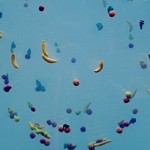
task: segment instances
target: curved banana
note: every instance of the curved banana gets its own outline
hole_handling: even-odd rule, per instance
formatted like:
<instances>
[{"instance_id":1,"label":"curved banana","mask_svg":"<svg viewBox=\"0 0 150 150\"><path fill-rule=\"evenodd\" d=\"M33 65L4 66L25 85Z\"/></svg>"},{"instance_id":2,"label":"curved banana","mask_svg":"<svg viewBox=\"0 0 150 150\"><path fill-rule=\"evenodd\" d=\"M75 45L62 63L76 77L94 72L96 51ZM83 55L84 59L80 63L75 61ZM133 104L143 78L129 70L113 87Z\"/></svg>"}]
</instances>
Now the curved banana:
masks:
<instances>
[{"instance_id":1,"label":"curved banana","mask_svg":"<svg viewBox=\"0 0 150 150\"><path fill-rule=\"evenodd\" d=\"M15 68L19 68L19 66L16 60L16 57L14 52L12 50L11 55L11 62L12 64Z\"/></svg>"},{"instance_id":2,"label":"curved banana","mask_svg":"<svg viewBox=\"0 0 150 150\"><path fill-rule=\"evenodd\" d=\"M100 61L97 67L94 71L96 73L100 72L103 68L104 64L103 60L100 60Z\"/></svg>"},{"instance_id":3,"label":"curved banana","mask_svg":"<svg viewBox=\"0 0 150 150\"><path fill-rule=\"evenodd\" d=\"M49 63L56 63L58 61L55 59L51 58L47 56L43 53L42 54L42 58Z\"/></svg>"},{"instance_id":4,"label":"curved banana","mask_svg":"<svg viewBox=\"0 0 150 150\"><path fill-rule=\"evenodd\" d=\"M48 57L48 52L46 46L46 42L43 40L41 44L42 51L44 54L44 55Z\"/></svg>"},{"instance_id":5,"label":"curved banana","mask_svg":"<svg viewBox=\"0 0 150 150\"><path fill-rule=\"evenodd\" d=\"M103 145L111 142L111 140L109 139L102 139L102 141L97 143L94 143L94 147L102 146Z\"/></svg>"}]
</instances>

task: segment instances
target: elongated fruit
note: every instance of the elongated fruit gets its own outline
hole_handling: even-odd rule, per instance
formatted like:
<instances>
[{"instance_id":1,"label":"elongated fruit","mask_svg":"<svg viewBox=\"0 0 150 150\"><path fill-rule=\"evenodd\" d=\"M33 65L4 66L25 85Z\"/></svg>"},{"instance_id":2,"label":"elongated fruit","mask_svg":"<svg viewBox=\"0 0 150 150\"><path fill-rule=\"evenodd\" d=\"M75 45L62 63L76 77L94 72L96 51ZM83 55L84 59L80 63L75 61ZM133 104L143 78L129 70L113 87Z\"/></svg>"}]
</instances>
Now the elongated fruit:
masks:
<instances>
[{"instance_id":1,"label":"elongated fruit","mask_svg":"<svg viewBox=\"0 0 150 150\"><path fill-rule=\"evenodd\" d=\"M12 50L11 55L11 62L14 67L15 68L19 68L19 66L16 60L16 57L14 52Z\"/></svg>"},{"instance_id":2,"label":"elongated fruit","mask_svg":"<svg viewBox=\"0 0 150 150\"><path fill-rule=\"evenodd\" d=\"M104 64L103 60L100 60L100 61L97 67L94 71L96 73L100 72L103 68Z\"/></svg>"},{"instance_id":3,"label":"elongated fruit","mask_svg":"<svg viewBox=\"0 0 150 150\"><path fill-rule=\"evenodd\" d=\"M57 61L57 60L49 57L43 54L45 53L42 53L42 54L42 58L49 63L56 63Z\"/></svg>"},{"instance_id":4,"label":"elongated fruit","mask_svg":"<svg viewBox=\"0 0 150 150\"><path fill-rule=\"evenodd\" d=\"M41 44L42 51L44 54L44 55L48 57L48 52L46 46L46 42L43 40Z\"/></svg>"}]
</instances>

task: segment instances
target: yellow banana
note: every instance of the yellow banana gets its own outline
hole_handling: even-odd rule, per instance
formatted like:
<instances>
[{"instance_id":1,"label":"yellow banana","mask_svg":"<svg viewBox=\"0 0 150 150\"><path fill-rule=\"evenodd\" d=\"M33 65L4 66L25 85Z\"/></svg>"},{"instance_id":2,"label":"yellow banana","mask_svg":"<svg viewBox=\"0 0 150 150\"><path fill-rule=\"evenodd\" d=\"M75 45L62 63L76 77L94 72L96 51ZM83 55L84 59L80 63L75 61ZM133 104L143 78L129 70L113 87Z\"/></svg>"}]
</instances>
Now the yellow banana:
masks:
<instances>
[{"instance_id":1,"label":"yellow banana","mask_svg":"<svg viewBox=\"0 0 150 150\"><path fill-rule=\"evenodd\" d=\"M103 140L102 138L102 142L96 143L94 143L94 147L102 146L103 145L111 142L111 140L109 138L108 140L106 139Z\"/></svg>"},{"instance_id":2,"label":"yellow banana","mask_svg":"<svg viewBox=\"0 0 150 150\"><path fill-rule=\"evenodd\" d=\"M94 71L96 73L100 72L103 68L104 64L103 60L100 60L100 61L97 67Z\"/></svg>"},{"instance_id":3,"label":"yellow banana","mask_svg":"<svg viewBox=\"0 0 150 150\"><path fill-rule=\"evenodd\" d=\"M11 54L11 61L12 65L16 68L19 68L19 66L16 60L16 57L14 51L12 51Z\"/></svg>"},{"instance_id":4,"label":"yellow banana","mask_svg":"<svg viewBox=\"0 0 150 150\"><path fill-rule=\"evenodd\" d=\"M44 54L44 55L48 57L48 52L46 46L46 42L43 40L41 44L42 51Z\"/></svg>"},{"instance_id":5,"label":"yellow banana","mask_svg":"<svg viewBox=\"0 0 150 150\"><path fill-rule=\"evenodd\" d=\"M47 56L43 53L42 54L42 58L49 63L56 63L58 61L55 59L51 58Z\"/></svg>"}]
</instances>

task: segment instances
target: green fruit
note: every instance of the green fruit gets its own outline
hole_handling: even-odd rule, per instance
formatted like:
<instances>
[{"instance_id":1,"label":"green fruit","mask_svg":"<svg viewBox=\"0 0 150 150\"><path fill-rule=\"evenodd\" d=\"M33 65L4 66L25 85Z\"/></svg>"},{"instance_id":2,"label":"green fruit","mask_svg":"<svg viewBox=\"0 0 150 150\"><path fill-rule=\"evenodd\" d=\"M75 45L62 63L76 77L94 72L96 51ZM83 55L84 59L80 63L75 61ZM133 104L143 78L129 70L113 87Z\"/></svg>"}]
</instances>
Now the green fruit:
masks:
<instances>
[{"instance_id":1,"label":"green fruit","mask_svg":"<svg viewBox=\"0 0 150 150\"><path fill-rule=\"evenodd\" d=\"M131 98L132 94L131 91L127 91L126 90L125 95L127 98Z\"/></svg>"}]
</instances>

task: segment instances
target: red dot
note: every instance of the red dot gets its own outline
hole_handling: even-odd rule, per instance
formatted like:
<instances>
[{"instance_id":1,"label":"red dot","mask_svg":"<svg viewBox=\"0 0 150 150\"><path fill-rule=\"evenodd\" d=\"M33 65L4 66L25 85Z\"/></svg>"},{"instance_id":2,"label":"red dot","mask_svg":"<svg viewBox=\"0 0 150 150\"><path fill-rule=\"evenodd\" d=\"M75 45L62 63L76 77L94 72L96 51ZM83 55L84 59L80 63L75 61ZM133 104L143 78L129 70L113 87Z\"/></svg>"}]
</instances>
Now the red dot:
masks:
<instances>
[{"instance_id":1,"label":"red dot","mask_svg":"<svg viewBox=\"0 0 150 150\"><path fill-rule=\"evenodd\" d=\"M8 91L13 87L11 85L7 85L2 89L6 92L10 92Z\"/></svg>"},{"instance_id":2,"label":"red dot","mask_svg":"<svg viewBox=\"0 0 150 150\"><path fill-rule=\"evenodd\" d=\"M127 97L123 99L124 103L129 103L130 102L130 98L127 98Z\"/></svg>"},{"instance_id":3,"label":"red dot","mask_svg":"<svg viewBox=\"0 0 150 150\"><path fill-rule=\"evenodd\" d=\"M116 129L117 134L118 132L120 135L123 131L123 129L119 127Z\"/></svg>"},{"instance_id":4,"label":"red dot","mask_svg":"<svg viewBox=\"0 0 150 150\"><path fill-rule=\"evenodd\" d=\"M113 10L109 11L109 15L110 17L114 17L116 13L114 12L116 11Z\"/></svg>"},{"instance_id":5,"label":"red dot","mask_svg":"<svg viewBox=\"0 0 150 150\"><path fill-rule=\"evenodd\" d=\"M65 133L68 133L72 130L69 128L65 128L64 131L65 129Z\"/></svg>"},{"instance_id":6,"label":"red dot","mask_svg":"<svg viewBox=\"0 0 150 150\"><path fill-rule=\"evenodd\" d=\"M64 130L63 126L59 126L58 129L58 131L63 132Z\"/></svg>"},{"instance_id":7,"label":"red dot","mask_svg":"<svg viewBox=\"0 0 150 150\"><path fill-rule=\"evenodd\" d=\"M45 146L49 146L50 145L50 141L49 140L45 140L45 144L44 142Z\"/></svg>"},{"instance_id":8,"label":"red dot","mask_svg":"<svg viewBox=\"0 0 150 150\"><path fill-rule=\"evenodd\" d=\"M31 111L35 112L36 110L36 108L35 107L31 107Z\"/></svg>"},{"instance_id":9,"label":"red dot","mask_svg":"<svg viewBox=\"0 0 150 150\"><path fill-rule=\"evenodd\" d=\"M39 7L39 11L44 11L44 6L40 5Z\"/></svg>"},{"instance_id":10,"label":"red dot","mask_svg":"<svg viewBox=\"0 0 150 150\"><path fill-rule=\"evenodd\" d=\"M89 150L94 150L95 148L93 144L89 144L88 147Z\"/></svg>"},{"instance_id":11,"label":"red dot","mask_svg":"<svg viewBox=\"0 0 150 150\"><path fill-rule=\"evenodd\" d=\"M74 85L77 86L80 84L79 80L77 79L76 78L73 82Z\"/></svg>"},{"instance_id":12,"label":"red dot","mask_svg":"<svg viewBox=\"0 0 150 150\"><path fill-rule=\"evenodd\" d=\"M128 127L129 125L129 123L130 122L126 121L122 123L125 125L123 126Z\"/></svg>"}]
</instances>

